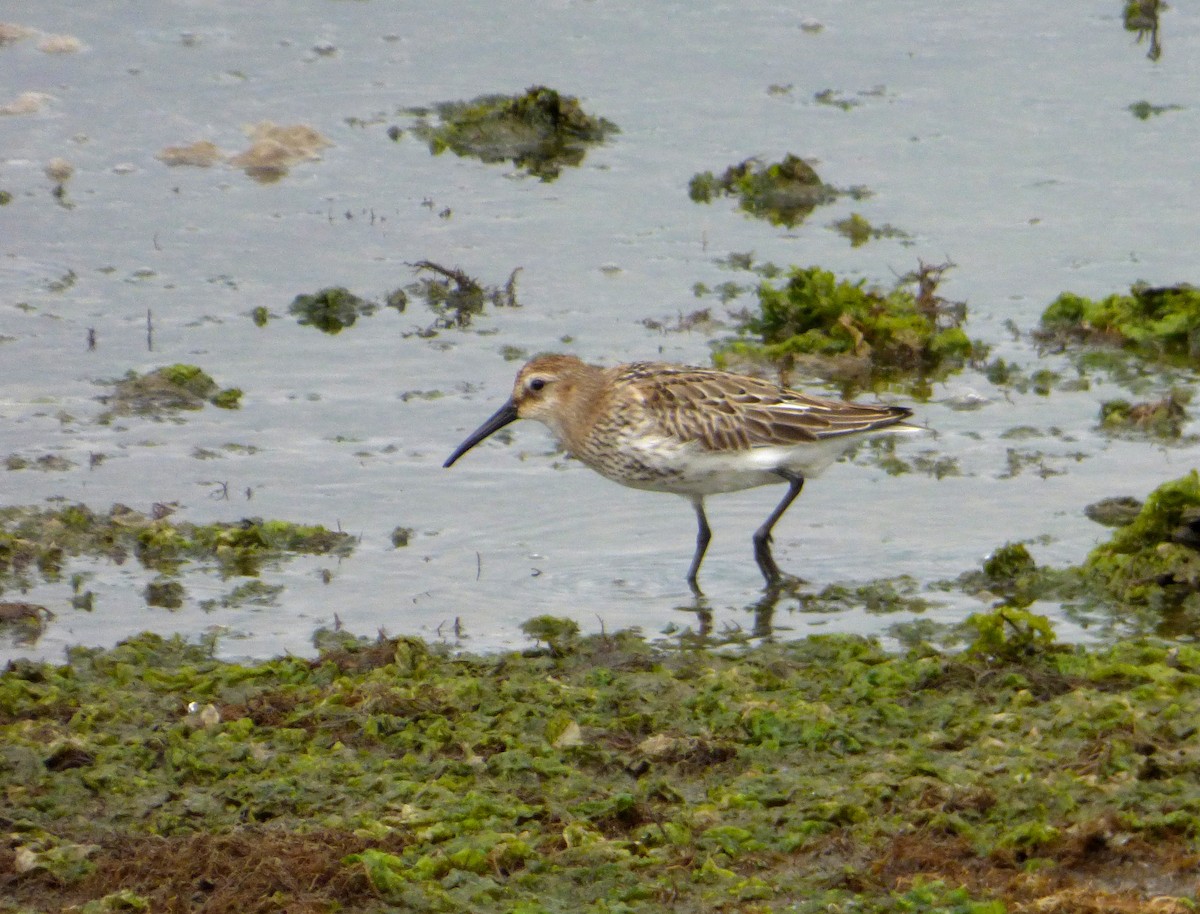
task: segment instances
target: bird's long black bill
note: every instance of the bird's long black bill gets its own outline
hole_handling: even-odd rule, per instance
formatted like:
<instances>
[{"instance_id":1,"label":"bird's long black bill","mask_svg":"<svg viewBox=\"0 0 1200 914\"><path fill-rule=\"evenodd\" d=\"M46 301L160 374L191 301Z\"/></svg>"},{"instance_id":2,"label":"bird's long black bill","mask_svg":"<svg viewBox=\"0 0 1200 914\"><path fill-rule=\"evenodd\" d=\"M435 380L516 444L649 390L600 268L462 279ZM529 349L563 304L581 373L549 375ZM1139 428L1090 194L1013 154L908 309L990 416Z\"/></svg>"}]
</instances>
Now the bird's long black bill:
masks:
<instances>
[{"instance_id":1,"label":"bird's long black bill","mask_svg":"<svg viewBox=\"0 0 1200 914\"><path fill-rule=\"evenodd\" d=\"M450 467L464 454L490 435L519 418L515 403L510 400L468 437L448 458L443 465L446 468Z\"/></svg>"}]
</instances>

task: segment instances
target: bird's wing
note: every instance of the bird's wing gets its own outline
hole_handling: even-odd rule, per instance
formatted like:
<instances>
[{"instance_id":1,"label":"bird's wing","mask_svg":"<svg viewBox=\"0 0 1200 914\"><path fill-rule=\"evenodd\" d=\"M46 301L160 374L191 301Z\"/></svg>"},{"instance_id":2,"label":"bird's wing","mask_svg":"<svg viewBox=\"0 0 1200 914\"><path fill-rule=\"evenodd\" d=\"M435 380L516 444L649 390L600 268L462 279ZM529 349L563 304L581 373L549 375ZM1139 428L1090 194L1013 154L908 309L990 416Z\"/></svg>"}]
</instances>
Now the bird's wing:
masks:
<instances>
[{"instance_id":1,"label":"bird's wing","mask_svg":"<svg viewBox=\"0 0 1200 914\"><path fill-rule=\"evenodd\" d=\"M830 400L802 394L759 379L713 370L641 363L632 365L618 380L618 386L628 385L649 419L665 434L686 441L695 441L709 451L733 451L765 446L788 446L879 429L896 424L911 415L911 410L903 407L870 405Z\"/></svg>"}]
</instances>

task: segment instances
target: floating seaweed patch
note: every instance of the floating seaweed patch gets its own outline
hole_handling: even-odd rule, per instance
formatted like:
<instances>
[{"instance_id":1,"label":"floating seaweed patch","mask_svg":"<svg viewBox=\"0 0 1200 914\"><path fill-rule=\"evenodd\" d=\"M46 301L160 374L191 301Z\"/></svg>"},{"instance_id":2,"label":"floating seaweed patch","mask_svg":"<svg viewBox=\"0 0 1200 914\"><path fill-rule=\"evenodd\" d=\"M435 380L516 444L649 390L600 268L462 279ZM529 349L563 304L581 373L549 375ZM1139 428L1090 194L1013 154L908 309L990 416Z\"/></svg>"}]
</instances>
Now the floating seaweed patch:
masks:
<instances>
[{"instance_id":1,"label":"floating seaweed patch","mask_svg":"<svg viewBox=\"0 0 1200 914\"><path fill-rule=\"evenodd\" d=\"M1138 45L1147 40L1148 45L1147 58L1156 61L1162 56L1162 46L1159 33L1160 27L1160 12L1168 6L1163 0L1126 0L1124 8L1123 21L1125 30L1136 34Z\"/></svg>"},{"instance_id":2,"label":"floating seaweed patch","mask_svg":"<svg viewBox=\"0 0 1200 914\"><path fill-rule=\"evenodd\" d=\"M857 609L872 614L885 614L899 612L922 613L937 604L920 595L920 586L916 580L905 574L894 578L881 578L861 584L830 584L818 592L798 594L798 601L801 611L813 613L838 613Z\"/></svg>"},{"instance_id":3,"label":"floating seaweed patch","mask_svg":"<svg viewBox=\"0 0 1200 914\"><path fill-rule=\"evenodd\" d=\"M1183 106L1175 104L1155 105L1145 100L1141 100L1128 106L1128 110L1136 117L1141 120L1148 120L1151 116L1155 116L1170 112L1184 110Z\"/></svg>"},{"instance_id":4,"label":"floating seaweed patch","mask_svg":"<svg viewBox=\"0 0 1200 914\"><path fill-rule=\"evenodd\" d=\"M299 554L346 556L353 550L355 540L348 534L315 525L303 525L286 521L249 518L233 523L195 524L152 513L147 515L123 505L114 505L108 513L98 513L81 504L52 509L25 507L0 507L0 589L8 585L27 586L34 570L50 582L62 577L67 560L74 555L106 558L120 565L133 555L145 567L169 578L189 562L215 562L223 575L255 577L263 565Z\"/></svg>"},{"instance_id":5,"label":"floating seaweed patch","mask_svg":"<svg viewBox=\"0 0 1200 914\"><path fill-rule=\"evenodd\" d=\"M0 601L0 636L6 636L15 643L24 645L35 644L44 631L47 621L55 618L56 614L43 605L24 601Z\"/></svg>"},{"instance_id":6,"label":"floating seaweed patch","mask_svg":"<svg viewBox=\"0 0 1200 914\"><path fill-rule=\"evenodd\" d=\"M1089 519L1104 526L1113 527L1120 527L1129 525L1137 518L1143 506L1141 500L1128 496L1111 496L1085 506L1084 513Z\"/></svg>"},{"instance_id":7,"label":"floating seaweed patch","mask_svg":"<svg viewBox=\"0 0 1200 914\"><path fill-rule=\"evenodd\" d=\"M1117 529L1110 540L1096 547L1089 555L1084 565L1085 571L1098 577L1115 600L1121 603L1153 607L1173 616L1187 615L1192 634L1200 629L1200 475L1194 470L1185 476L1161 485L1148 496L1141 510L1132 522Z\"/></svg>"},{"instance_id":8,"label":"floating seaweed patch","mask_svg":"<svg viewBox=\"0 0 1200 914\"><path fill-rule=\"evenodd\" d=\"M312 326L328 334L334 335L355 324L359 317L372 315L379 308L378 304L362 298L341 286L324 288L313 294L301 294L296 296L289 307L289 312L297 317L298 323L303 326ZM259 327L266 323L265 318Z\"/></svg>"},{"instance_id":9,"label":"floating seaweed patch","mask_svg":"<svg viewBox=\"0 0 1200 914\"><path fill-rule=\"evenodd\" d=\"M734 196L739 198L740 207L749 214L789 228L798 225L818 206L830 203L845 192L857 197L866 196L865 190L842 191L823 182L811 165L795 155L787 154L781 162L766 164L754 157L729 167L718 177L712 171L695 174L689 182L689 195L696 203L708 203L720 196Z\"/></svg>"},{"instance_id":10,"label":"floating seaweed patch","mask_svg":"<svg viewBox=\"0 0 1200 914\"><path fill-rule=\"evenodd\" d=\"M1087 508L1088 516L1116 528L1110 538L1093 549L1081 564L1059 568L1038 565L1023 543L1007 543L989 556L980 570L965 572L954 582L943 582L985 599L1000 599L1011 606L1026 607L1038 600L1056 601L1075 612L1093 613L1098 610L1125 625L1144 628L1163 636L1195 638L1200 631L1200 475L1195 471L1157 487L1142 504L1131 498L1110 499Z\"/></svg>"},{"instance_id":11,"label":"floating seaweed patch","mask_svg":"<svg viewBox=\"0 0 1200 914\"><path fill-rule=\"evenodd\" d=\"M239 408L242 391L237 388L220 388L214 379L197 366L186 364L173 364L140 375L132 371L114 384L114 393L98 398L109 407L100 417L100 421L107 422L115 417L133 415L161 418L183 411L201 409L207 403L226 409Z\"/></svg>"},{"instance_id":12,"label":"floating seaweed patch","mask_svg":"<svg viewBox=\"0 0 1200 914\"><path fill-rule=\"evenodd\" d=\"M868 386L877 382L909 381L918 393L930 379L943 377L985 354L984 345L969 338L963 328L967 312L965 303L948 301L936 293L938 284L949 264L934 266L921 263L918 270L901 278L891 292L867 287L864 281L839 280L833 273L816 267L790 269L780 286L765 281L758 287L759 311L743 315L739 337L718 345L714 357L720 367L739 360L772 364L785 374L798 367L847 385Z\"/></svg>"},{"instance_id":13,"label":"floating seaweed patch","mask_svg":"<svg viewBox=\"0 0 1200 914\"><path fill-rule=\"evenodd\" d=\"M1039 328L1034 335L1042 344L1064 348L1084 346L1099 347L1118 347L1146 359L1193 367L1200 366L1200 290L1188 284L1154 287L1139 282L1131 287L1128 295L1116 294L1095 301L1069 292L1062 293L1042 314Z\"/></svg>"},{"instance_id":14,"label":"floating seaweed patch","mask_svg":"<svg viewBox=\"0 0 1200 914\"><path fill-rule=\"evenodd\" d=\"M852 247L858 247L872 240L887 238L901 239L905 245L912 245L909 234L889 224L877 227L873 225L858 213L852 213L849 217L833 222L831 227L849 240Z\"/></svg>"},{"instance_id":15,"label":"floating seaweed patch","mask_svg":"<svg viewBox=\"0 0 1200 914\"><path fill-rule=\"evenodd\" d=\"M518 168L545 181L556 180L564 166L580 166L590 146L603 142L618 130L617 125L603 118L587 114L576 98L542 86L533 86L520 95L483 95L468 101L443 102L432 106L439 123L433 124L427 120L429 109L408 109L421 118L412 128L413 133L427 142L432 153L437 155L449 150L461 157L473 157L487 163L510 161Z\"/></svg>"},{"instance_id":16,"label":"floating seaweed patch","mask_svg":"<svg viewBox=\"0 0 1200 914\"><path fill-rule=\"evenodd\" d=\"M522 268L514 269L503 286L485 285L458 268L448 268L430 261L422 260L412 265L419 276L416 281L392 293L392 299L406 301L409 296L422 298L436 316L433 323L419 333L423 336L434 336L441 329L464 329L470 326L474 318L483 313L487 304L496 307L519 307L516 295L517 276Z\"/></svg>"},{"instance_id":17,"label":"floating seaweed patch","mask_svg":"<svg viewBox=\"0 0 1200 914\"><path fill-rule=\"evenodd\" d=\"M15 453L7 456L3 461L4 467L9 471L32 469L47 472L59 472L68 470L76 466L74 462L60 455L54 454L45 454L32 458Z\"/></svg>"},{"instance_id":18,"label":"floating seaweed patch","mask_svg":"<svg viewBox=\"0 0 1200 914\"><path fill-rule=\"evenodd\" d=\"M1190 392L1178 389L1155 401L1132 403L1124 398L1102 402L1100 409L1100 430L1111 435L1124 437L1156 439L1164 441L1177 441L1181 437L1183 429L1189 419L1185 406L1191 399Z\"/></svg>"},{"instance_id":19,"label":"floating seaweed patch","mask_svg":"<svg viewBox=\"0 0 1200 914\"><path fill-rule=\"evenodd\" d=\"M431 337L445 329L465 329L488 307L517 307L516 280L521 268L514 269L503 286L486 285L460 269L448 267L426 260L411 264L418 276L416 280L389 292L381 302L362 298L341 287L329 287L312 294L297 295L288 310L297 317L300 324L315 327L329 334L335 334L384 307L400 312L406 311L410 298L422 299L435 316L433 323L414 332L417 336ZM259 326L266 326L268 315L251 315Z\"/></svg>"}]
</instances>

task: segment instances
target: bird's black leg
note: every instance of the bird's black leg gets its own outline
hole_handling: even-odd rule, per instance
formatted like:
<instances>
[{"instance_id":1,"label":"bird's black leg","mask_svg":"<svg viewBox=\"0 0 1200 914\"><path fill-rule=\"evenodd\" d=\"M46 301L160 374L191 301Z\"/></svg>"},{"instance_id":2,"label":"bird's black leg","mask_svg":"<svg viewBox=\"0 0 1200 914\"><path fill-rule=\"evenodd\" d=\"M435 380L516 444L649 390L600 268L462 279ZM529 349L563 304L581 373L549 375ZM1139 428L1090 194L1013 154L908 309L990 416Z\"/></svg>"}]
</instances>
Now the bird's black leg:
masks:
<instances>
[{"instance_id":1,"label":"bird's black leg","mask_svg":"<svg viewBox=\"0 0 1200 914\"><path fill-rule=\"evenodd\" d=\"M698 530L695 553L687 577L687 581L693 593L698 596L703 595L697 583L697 574L711 538L711 532L704 509L702 497L696 497L692 499L698 522Z\"/></svg>"},{"instance_id":2,"label":"bird's black leg","mask_svg":"<svg viewBox=\"0 0 1200 914\"><path fill-rule=\"evenodd\" d=\"M782 575L772 556L770 548L773 527L802 490L805 477L781 469L777 473L789 483L788 491L780 502L754 534L753 539L756 560L767 582L768 587L778 586L782 579Z\"/></svg>"}]
</instances>

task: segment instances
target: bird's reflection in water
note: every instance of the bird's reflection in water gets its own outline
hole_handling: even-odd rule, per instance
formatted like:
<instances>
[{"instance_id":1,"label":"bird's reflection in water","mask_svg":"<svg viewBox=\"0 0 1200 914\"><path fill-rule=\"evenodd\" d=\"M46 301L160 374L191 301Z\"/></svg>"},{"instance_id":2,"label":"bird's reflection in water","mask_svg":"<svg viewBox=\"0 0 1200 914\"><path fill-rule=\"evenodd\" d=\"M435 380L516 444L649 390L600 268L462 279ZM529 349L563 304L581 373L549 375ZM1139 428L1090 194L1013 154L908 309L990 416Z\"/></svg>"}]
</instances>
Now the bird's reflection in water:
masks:
<instances>
[{"instance_id":1,"label":"bird's reflection in water","mask_svg":"<svg viewBox=\"0 0 1200 914\"><path fill-rule=\"evenodd\" d=\"M676 611L695 615L695 627L678 633L697 646L715 646L752 640L770 641L775 639L775 612L780 603L788 598L797 598L805 582L792 578L785 585L767 588L759 598L742 609L752 617L748 627L736 618L724 620L719 631L714 634L714 611L708 599L701 594L696 595L691 603L675 606Z\"/></svg>"}]
</instances>

